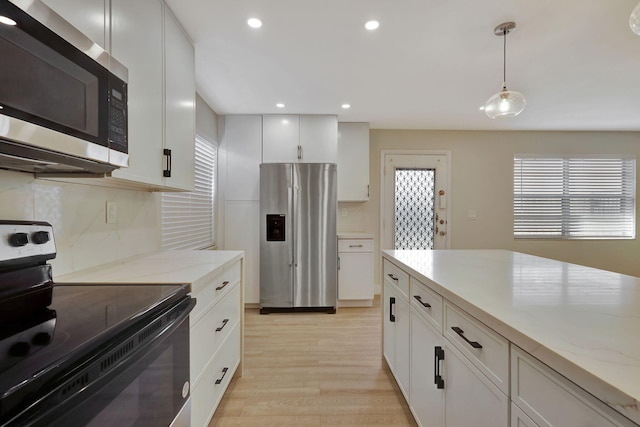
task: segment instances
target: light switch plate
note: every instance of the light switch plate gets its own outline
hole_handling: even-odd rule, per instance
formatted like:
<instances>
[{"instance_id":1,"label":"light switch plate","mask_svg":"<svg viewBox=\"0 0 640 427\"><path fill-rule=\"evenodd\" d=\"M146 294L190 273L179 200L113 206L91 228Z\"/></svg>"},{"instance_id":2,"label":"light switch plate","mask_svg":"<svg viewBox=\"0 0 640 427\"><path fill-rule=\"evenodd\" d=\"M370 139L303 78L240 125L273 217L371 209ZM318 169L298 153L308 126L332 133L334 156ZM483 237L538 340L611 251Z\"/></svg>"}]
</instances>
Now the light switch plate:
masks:
<instances>
[{"instance_id":1,"label":"light switch plate","mask_svg":"<svg viewBox=\"0 0 640 427\"><path fill-rule=\"evenodd\" d=\"M114 224L117 223L117 203L114 201L107 201L106 204L106 223L110 224Z\"/></svg>"}]
</instances>

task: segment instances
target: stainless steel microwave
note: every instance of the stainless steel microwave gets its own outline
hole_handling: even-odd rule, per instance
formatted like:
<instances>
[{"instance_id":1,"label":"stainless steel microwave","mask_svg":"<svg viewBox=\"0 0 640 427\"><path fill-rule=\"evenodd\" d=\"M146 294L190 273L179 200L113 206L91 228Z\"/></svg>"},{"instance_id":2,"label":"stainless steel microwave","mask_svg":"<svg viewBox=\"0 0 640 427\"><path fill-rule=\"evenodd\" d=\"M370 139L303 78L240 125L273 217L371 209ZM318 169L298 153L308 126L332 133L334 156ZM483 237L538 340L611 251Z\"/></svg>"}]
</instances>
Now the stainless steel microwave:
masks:
<instances>
[{"instance_id":1,"label":"stainless steel microwave","mask_svg":"<svg viewBox=\"0 0 640 427\"><path fill-rule=\"evenodd\" d=\"M104 175L117 168L128 166L127 110L127 89L128 71L104 50L51 10L39 0L0 0L0 57L2 61L0 68L0 168L34 173L38 175L60 175L73 176Z\"/></svg>"}]
</instances>

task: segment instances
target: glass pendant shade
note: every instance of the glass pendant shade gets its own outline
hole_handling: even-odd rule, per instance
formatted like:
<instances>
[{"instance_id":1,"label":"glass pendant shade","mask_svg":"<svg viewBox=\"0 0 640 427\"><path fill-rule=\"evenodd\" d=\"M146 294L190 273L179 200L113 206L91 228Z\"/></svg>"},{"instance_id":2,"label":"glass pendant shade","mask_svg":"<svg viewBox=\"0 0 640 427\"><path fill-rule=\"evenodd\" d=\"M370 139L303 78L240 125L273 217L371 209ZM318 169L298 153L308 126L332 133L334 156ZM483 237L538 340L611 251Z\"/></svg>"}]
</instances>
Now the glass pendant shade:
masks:
<instances>
[{"instance_id":1,"label":"glass pendant shade","mask_svg":"<svg viewBox=\"0 0 640 427\"><path fill-rule=\"evenodd\" d=\"M497 93L488 99L484 107L484 111L487 116L493 119L506 118L515 117L523 111L526 105L526 100L521 92L511 91L504 88L501 92Z\"/></svg>"},{"instance_id":2,"label":"glass pendant shade","mask_svg":"<svg viewBox=\"0 0 640 427\"><path fill-rule=\"evenodd\" d=\"M640 35L640 2L635 8L632 13L629 19L629 23L630 27L635 34Z\"/></svg>"}]
</instances>

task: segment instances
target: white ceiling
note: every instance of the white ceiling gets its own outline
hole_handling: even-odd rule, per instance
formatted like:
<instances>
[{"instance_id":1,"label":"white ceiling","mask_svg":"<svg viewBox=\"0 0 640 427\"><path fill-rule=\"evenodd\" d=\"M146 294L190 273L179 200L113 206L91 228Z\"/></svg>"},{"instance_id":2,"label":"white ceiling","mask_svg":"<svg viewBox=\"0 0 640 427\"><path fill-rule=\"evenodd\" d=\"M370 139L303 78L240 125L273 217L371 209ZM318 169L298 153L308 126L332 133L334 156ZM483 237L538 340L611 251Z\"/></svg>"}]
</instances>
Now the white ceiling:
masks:
<instances>
[{"instance_id":1,"label":"white ceiling","mask_svg":"<svg viewBox=\"0 0 640 427\"><path fill-rule=\"evenodd\" d=\"M218 114L337 114L339 121L365 121L377 129L621 130L640 131L640 37L630 31L627 19L639 0L165 0L192 38L196 48L196 76L198 92ZM492 121L478 108L502 86L503 40L492 33L495 26L505 21L516 21L517 27L507 38L507 88L522 92L529 103L520 117ZM261 29L252 29L245 23L249 17L258 17L264 22ZM380 28L372 32L362 27L368 19L380 20ZM349 111L339 108L344 102L352 105ZM276 102L286 103L286 109L276 109Z\"/></svg>"}]
</instances>

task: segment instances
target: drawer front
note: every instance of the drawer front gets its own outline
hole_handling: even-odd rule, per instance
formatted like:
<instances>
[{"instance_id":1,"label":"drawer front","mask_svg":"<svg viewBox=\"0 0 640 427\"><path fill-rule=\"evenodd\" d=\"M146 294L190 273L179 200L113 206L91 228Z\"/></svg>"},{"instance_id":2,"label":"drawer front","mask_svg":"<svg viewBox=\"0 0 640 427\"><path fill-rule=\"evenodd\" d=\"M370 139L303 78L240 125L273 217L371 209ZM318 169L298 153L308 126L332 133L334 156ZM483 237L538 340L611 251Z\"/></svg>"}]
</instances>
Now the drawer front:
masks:
<instances>
[{"instance_id":1,"label":"drawer front","mask_svg":"<svg viewBox=\"0 0 640 427\"><path fill-rule=\"evenodd\" d=\"M191 427L206 427L229 384L240 362L240 326L236 325L232 330L227 339L219 350L215 355L211 363L207 368L201 381L196 384L191 393L192 404Z\"/></svg>"},{"instance_id":2,"label":"drawer front","mask_svg":"<svg viewBox=\"0 0 640 427\"><path fill-rule=\"evenodd\" d=\"M448 302L444 303L444 336L460 351L505 394L509 394L509 342L503 337L495 332L485 325Z\"/></svg>"},{"instance_id":3,"label":"drawer front","mask_svg":"<svg viewBox=\"0 0 640 427\"><path fill-rule=\"evenodd\" d=\"M401 292L405 297L408 296L409 290L409 275L400 268L395 265L388 260L384 259L383 267L384 275L384 280L392 285L396 286Z\"/></svg>"},{"instance_id":4,"label":"drawer front","mask_svg":"<svg viewBox=\"0 0 640 427\"><path fill-rule=\"evenodd\" d=\"M423 283L412 277L410 277L410 294L411 304L430 321L440 331L442 331L443 299L441 295L431 289Z\"/></svg>"},{"instance_id":5,"label":"drawer front","mask_svg":"<svg viewBox=\"0 0 640 427\"><path fill-rule=\"evenodd\" d=\"M373 239L338 239L338 252L373 252Z\"/></svg>"},{"instance_id":6,"label":"drawer front","mask_svg":"<svg viewBox=\"0 0 640 427\"><path fill-rule=\"evenodd\" d=\"M511 355L512 401L528 416L538 425L543 427L550 426L575 427L590 426L607 427L636 425L576 385L517 347L512 344Z\"/></svg>"},{"instance_id":7,"label":"drawer front","mask_svg":"<svg viewBox=\"0 0 640 427\"><path fill-rule=\"evenodd\" d=\"M193 383L197 382L202 374L206 365L219 348L222 343L240 319L240 285L234 285L233 289L221 300L216 304L190 328L190 376Z\"/></svg>"},{"instance_id":8,"label":"drawer front","mask_svg":"<svg viewBox=\"0 0 640 427\"><path fill-rule=\"evenodd\" d=\"M196 306L190 315L190 317L193 321L197 321L214 304L236 284L240 281L241 275L241 265L239 260L214 277L199 291L191 295L196 298L197 302Z\"/></svg>"}]
</instances>

